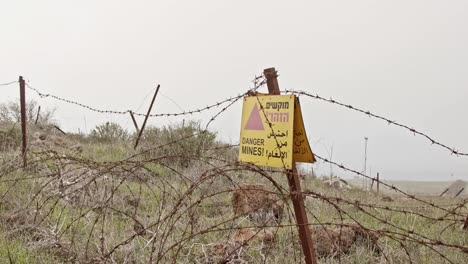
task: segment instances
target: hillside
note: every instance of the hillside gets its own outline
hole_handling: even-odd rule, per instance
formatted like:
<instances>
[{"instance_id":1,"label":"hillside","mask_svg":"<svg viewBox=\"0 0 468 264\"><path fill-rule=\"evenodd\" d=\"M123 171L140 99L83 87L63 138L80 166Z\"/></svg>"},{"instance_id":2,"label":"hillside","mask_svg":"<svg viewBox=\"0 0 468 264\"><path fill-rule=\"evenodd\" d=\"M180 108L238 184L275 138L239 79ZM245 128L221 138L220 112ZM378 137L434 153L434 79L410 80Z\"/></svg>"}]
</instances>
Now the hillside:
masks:
<instances>
[{"instance_id":1,"label":"hillside","mask_svg":"<svg viewBox=\"0 0 468 264\"><path fill-rule=\"evenodd\" d=\"M89 135L63 134L52 127L35 127L31 124L29 164L26 170L22 166L17 128L4 129L1 154L0 211L0 262L29 263L143 263L147 262L176 263L300 263L301 250L285 177L282 171L237 163L237 147L217 142L215 133L203 130L196 121L181 124L159 128L149 127L139 147L133 150L135 136L109 122L98 127ZM309 219L320 263L405 263L410 260L416 263L439 263L446 258L455 263L467 263L467 254L462 251L467 244L468 235L459 231L468 210L460 206L466 202L459 198L438 197L384 194L378 195L355 188L331 187L312 175L303 175L302 182ZM237 191L241 186L254 186L253 193L245 196Z\"/></svg>"}]
</instances>

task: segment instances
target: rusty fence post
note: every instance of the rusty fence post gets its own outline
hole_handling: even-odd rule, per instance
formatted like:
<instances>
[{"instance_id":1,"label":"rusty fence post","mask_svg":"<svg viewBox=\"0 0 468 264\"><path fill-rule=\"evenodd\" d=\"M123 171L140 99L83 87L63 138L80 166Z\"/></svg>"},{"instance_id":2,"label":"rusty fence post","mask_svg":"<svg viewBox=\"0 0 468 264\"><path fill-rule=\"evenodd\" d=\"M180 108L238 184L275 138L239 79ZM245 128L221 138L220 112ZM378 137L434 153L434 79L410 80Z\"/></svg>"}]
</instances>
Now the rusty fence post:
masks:
<instances>
[{"instance_id":1,"label":"rusty fence post","mask_svg":"<svg viewBox=\"0 0 468 264\"><path fill-rule=\"evenodd\" d=\"M152 101L148 110L147 115L146 115L140 131L139 131L134 148L135 149L137 148L139 141L145 128L148 118L150 114L155 100L157 95L160 88L160 85L158 84L157 88L154 95L152 99Z\"/></svg>"},{"instance_id":2,"label":"rusty fence post","mask_svg":"<svg viewBox=\"0 0 468 264\"><path fill-rule=\"evenodd\" d=\"M464 187L453 197L456 198L466 189Z\"/></svg>"},{"instance_id":3,"label":"rusty fence post","mask_svg":"<svg viewBox=\"0 0 468 264\"><path fill-rule=\"evenodd\" d=\"M305 209L304 198L302 191L295 162L293 160L292 169L286 171L290 192L290 196L292 200L297 224L299 231L299 236L306 264L317 264L317 259L314 245L309 227L307 214ZM281 95L277 78L278 76L275 68L269 68L264 70L264 74L267 80L267 85L270 95Z\"/></svg>"},{"instance_id":4,"label":"rusty fence post","mask_svg":"<svg viewBox=\"0 0 468 264\"><path fill-rule=\"evenodd\" d=\"M378 184L376 186L377 190L377 194L379 194L379 186L380 184L379 173L377 173L377 180L376 184Z\"/></svg>"},{"instance_id":5,"label":"rusty fence post","mask_svg":"<svg viewBox=\"0 0 468 264\"><path fill-rule=\"evenodd\" d=\"M56 125L53 126L53 127L58 130L58 131L64 135L66 135L68 134L61 129L61 128Z\"/></svg>"},{"instance_id":6,"label":"rusty fence post","mask_svg":"<svg viewBox=\"0 0 468 264\"><path fill-rule=\"evenodd\" d=\"M135 118L132 110L129 110L129 113L130 115L136 130L137 135L139 132L139 128Z\"/></svg>"},{"instance_id":7,"label":"rusty fence post","mask_svg":"<svg viewBox=\"0 0 468 264\"><path fill-rule=\"evenodd\" d=\"M37 125L40 115L41 106L38 106L38 109L36 117L34 124Z\"/></svg>"},{"instance_id":8,"label":"rusty fence post","mask_svg":"<svg viewBox=\"0 0 468 264\"><path fill-rule=\"evenodd\" d=\"M442 196L450 189L448 188L446 188L439 196L441 197Z\"/></svg>"},{"instance_id":9,"label":"rusty fence post","mask_svg":"<svg viewBox=\"0 0 468 264\"><path fill-rule=\"evenodd\" d=\"M22 149L23 163L23 167L26 168L27 166L27 126L26 121L27 123L26 113L25 82L22 76L19 76L20 99L21 117L22 140Z\"/></svg>"}]
</instances>

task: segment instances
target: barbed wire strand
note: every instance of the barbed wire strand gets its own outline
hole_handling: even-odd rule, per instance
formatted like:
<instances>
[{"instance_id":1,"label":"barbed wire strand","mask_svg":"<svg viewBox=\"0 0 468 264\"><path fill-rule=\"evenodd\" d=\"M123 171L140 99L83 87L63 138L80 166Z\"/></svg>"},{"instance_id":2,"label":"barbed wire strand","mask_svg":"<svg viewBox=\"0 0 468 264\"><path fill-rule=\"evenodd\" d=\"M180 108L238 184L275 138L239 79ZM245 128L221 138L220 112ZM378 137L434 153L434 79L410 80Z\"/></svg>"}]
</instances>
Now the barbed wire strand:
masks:
<instances>
[{"instance_id":1,"label":"barbed wire strand","mask_svg":"<svg viewBox=\"0 0 468 264\"><path fill-rule=\"evenodd\" d=\"M319 160L337 167L345 171L347 171L359 176L369 179L374 180L380 184L387 187L396 192L401 194L409 198L430 206L441 210L446 212L451 213L449 210L443 207L437 205L433 202L424 200L425 199L418 198L416 195L410 194L398 188L394 185L391 185L386 183L379 179L379 180L370 176L363 174L363 173L353 169L351 169L343 165L322 157L316 153L313 154L319 159Z\"/></svg>"},{"instance_id":2,"label":"barbed wire strand","mask_svg":"<svg viewBox=\"0 0 468 264\"><path fill-rule=\"evenodd\" d=\"M204 148L201 154L189 153L183 148L177 150L174 146L207 131L210 125L223 113L248 93L237 96L211 118L204 129L148 149L143 149L117 160L98 159L78 154L70 149L40 148L29 152L31 162L27 173L20 173L20 155L0 160L1 206L8 212L12 206L11 199L19 185L26 182L31 194L17 198L24 200L19 211L12 215L1 216L0 220L9 237L18 234L31 234L30 247L52 249L65 259L81 262L137 262L142 261L157 262L212 263L236 261L240 263L257 262L267 263L271 260L300 262L300 251L292 231L290 237L277 233L283 228L298 227L291 216L290 198L282 168L267 168L237 161L233 153L239 145L216 145ZM366 195L376 195L366 192L362 193L364 201L356 199L351 192L337 192L324 188L319 191L304 190L306 209L312 220L307 225L326 234L314 238L322 249L317 249L321 257L335 259L341 263L343 254L350 254L346 234L353 230L355 243L359 247L356 236L360 234L367 238L369 254L365 256L366 261L390 263L394 261L414 263L431 257L435 262L462 263L468 254L468 248L463 237L455 228L466 216L466 202L443 205L417 197L379 180L378 182L412 201L423 204L427 210L406 209L393 204L372 204L365 201ZM231 214L229 207L234 207L234 200L229 200L245 181L247 173L256 184L265 182L274 189L249 189L272 198L259 209ZM271 215L259 222L254 216L264 213L279 200L287 207L288 223L271 221ZM360 172L314 154L317 159L362 177L377 180ZM255 230L249 238L235 242L234 238L250 228ZM192 168L175 165L179 158L198 165ZM275 228L272 242L264 241L267 228ZM408 222L424 222L419 230L405 224L404 219ZM254 92L263 85L260 77L254 80ZM20 225L12 225L18 215L22 216ZM250 242L259 238L260 245ZM133 230L122 229L133 225ZM332 242L328 247L324 246L327 241ZM407 216L402 219L395 215Z\"/></svg>"},{"instance_id":3,"label":"barbed wire strand","mask_svg":"<svg viewBox=\"0 0 468 264\"><path fill-rule=\"evenodd\" d=\"M5 83L0 83L0 86L6 86L16 83L18 83L18 81L13 81Z\"/></svg>"},{"instance_id":4,"label":"barbed wire strand","mask_svg":"<svg viewBox=\"0 0 468 264\"><path fill-rule=\"evenodd\" d=\"M130 110L123 111L115 110L104 110L100 109L75 101L67 99L51 94L42 93L37 89L29 85L29 83L26 83L26 86L30 89L34 91L42 98L52 98L56 100L75 105L89 110L95 112L103 114L115 114L122 115L129 114ZM171 117L191 115L203 112L210 109L218 107L223 104L231 102L236 101L244 95L239 95L237 96L233 96L202 108L186 111L175 113L170 113L150 114L149 117ZM136 116L146 116L146 114L134 112L133 114Z\"/></svg>"},{"instance_id":5,"label":"barbed wire strand","mask_svg":"<svg viewBox=\"0 0 468 264\"><path fill-rule=\"evenodd\" d=\"M468 153L462 152L454 148L440 142L436 140L432 137L427 134L413 128L409 126L379 115L370 112L353 106L348 104L342 103L331 98L329 99L322 97L317 94L314 95L303 91L289 90L285 90L286 93L290 93L299 95L303 95L312 98L326 102L344 107L377 119L382 120L388 123L388 125L394 125L398 127L403 128L411 132L415 135L418 135L424 137L434 145L436 145L450 151L452 155L463 156L468 156Z\"/></svg>"}]
</instances>

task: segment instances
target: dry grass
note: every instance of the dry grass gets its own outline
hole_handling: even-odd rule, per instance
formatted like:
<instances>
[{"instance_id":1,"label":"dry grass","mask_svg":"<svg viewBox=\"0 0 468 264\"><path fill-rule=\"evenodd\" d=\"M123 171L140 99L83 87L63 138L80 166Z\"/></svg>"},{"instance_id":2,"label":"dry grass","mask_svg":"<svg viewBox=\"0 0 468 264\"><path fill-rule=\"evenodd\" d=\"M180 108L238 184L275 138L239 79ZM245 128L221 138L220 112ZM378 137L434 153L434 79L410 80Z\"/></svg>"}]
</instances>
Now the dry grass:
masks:
<instances>
[{"instance_id":1,"label":"dry grass","mask_svg":"<svg viewBox=\"0 0 468 264\"><path fill-rule=\"evenodd\" d=\"M2 152L0 167L0 251L0 262L29 263L241 263L300 263L302 258L285 176L279 172L237 163L229 148L221 149L217 146L205 149L202 155L193 156L169 152L163 146L141 154L132 150L132 144L90 144L72 137L49 137L35 144L30 153L30 165L28 170L21 170L18 152ZM306 205L320 263L468 263L468 254L462 251L468 243L468 234L460 229L468 211L463 200L444 197L422 197L436 204L452 204L442 209L424 204L407 197L395 196L385 201L379 196L356 189L342 190L327 187L317 180L306 177L303 183L306 196ZM191 161L177 164L181 157ZM72 148L78 143L82 151ZM61 141L57 145L46 140Z\"/></svg>"}]
</instances>

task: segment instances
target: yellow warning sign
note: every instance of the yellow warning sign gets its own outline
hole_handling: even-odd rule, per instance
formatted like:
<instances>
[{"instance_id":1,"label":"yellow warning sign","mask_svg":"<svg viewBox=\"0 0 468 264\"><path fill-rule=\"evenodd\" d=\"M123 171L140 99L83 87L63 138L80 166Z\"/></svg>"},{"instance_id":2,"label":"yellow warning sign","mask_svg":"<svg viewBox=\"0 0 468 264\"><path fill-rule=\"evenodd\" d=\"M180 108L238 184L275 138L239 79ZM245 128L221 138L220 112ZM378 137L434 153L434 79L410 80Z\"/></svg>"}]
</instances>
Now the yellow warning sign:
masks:
<instances>
[{"instance_id":1,"label":"yellow warning sign","mask_svg":"<svg viewBox=\"0 0 468 264\"><path fill-rule=\"evenodd\" d=\"M299 98L295 97L295 103L294 108L295 106L294 117L294 135L293 139L294 143L293 148L293 161L296 162L313 163L316 161L309 144L304 125L303 121L301 108L300 105Z\"/></svg>"},{"instance_id":2,"label":"yellow warning sign","mask_svg":"<svg viewBox=\"0 0 468 264\"><path fill-rule=\"evenodd\" d=\"M315 162L314 158L308 142L304 127L298 98L293 95L269 95L265 96L249 96L244 98L241 128L241 133L239 153L239 160L245 162L250 162L257 165L281 168L291 169L293 161L304 162Z\"/></svg>"}]
</instances>

